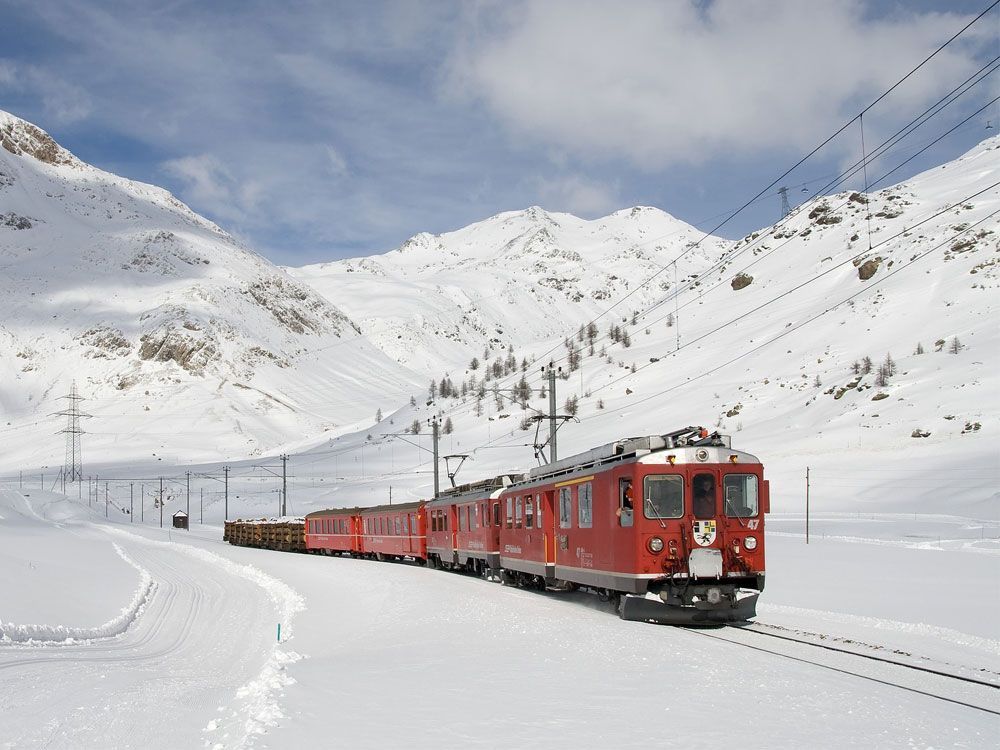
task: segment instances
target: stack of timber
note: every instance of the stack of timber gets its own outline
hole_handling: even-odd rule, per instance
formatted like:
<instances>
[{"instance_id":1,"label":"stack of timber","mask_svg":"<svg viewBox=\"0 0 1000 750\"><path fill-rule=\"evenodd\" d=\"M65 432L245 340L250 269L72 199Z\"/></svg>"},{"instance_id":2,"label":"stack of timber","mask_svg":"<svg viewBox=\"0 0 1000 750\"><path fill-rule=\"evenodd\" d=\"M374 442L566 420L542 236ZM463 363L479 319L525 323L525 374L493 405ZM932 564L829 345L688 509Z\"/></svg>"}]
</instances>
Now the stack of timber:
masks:
<instances>
[{"instance_id":1,"label":"stack of timber","mask_svg":"<svg viewBox=\"0 0 1000 750\"><path fill-rule=\"evenodd\" d=\"M303 518L286 518L239 519L225 522L223 540L235 545L293 552L305 552L305 522Z\"/></svg>"}]
</instances>

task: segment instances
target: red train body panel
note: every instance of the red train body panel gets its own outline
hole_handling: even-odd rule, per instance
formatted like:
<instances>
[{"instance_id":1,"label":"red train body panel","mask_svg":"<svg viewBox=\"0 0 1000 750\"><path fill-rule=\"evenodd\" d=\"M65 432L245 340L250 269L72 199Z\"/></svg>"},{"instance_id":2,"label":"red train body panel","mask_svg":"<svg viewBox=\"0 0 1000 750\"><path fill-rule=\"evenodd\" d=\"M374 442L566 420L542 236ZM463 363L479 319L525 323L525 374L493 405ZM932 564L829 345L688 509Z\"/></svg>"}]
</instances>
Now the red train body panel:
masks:
<instances>
[{"instance_id":1,"label":"red train body panel","mask_svg":"<svg viewBox=\"0 0 1000 750\"><path fill-rule=\"evenodd\" d=\"M769 487L758 458L731 448L728 437L692 427L667 434L622 440L534 469L526 476L508 475L447 490L433 500L396 505L320 511L306 516L306 550L393 559L411 558L438 567L467 570L512 584L553 589L587 588L619 602L622 618L682 624L752 618L765 577L764 515L769 511Z\"/></svg>"},{"instance_id":2,"label":"red train body panel","mask_svg":"<svg viewBox=\"0 0 1000 750\"><path fill-rule=\"evenodd\" d=\"M379 506L361 509L358 517L361 529L361 553L381 559L410 557L422 561L427 558L427 544L425 500L411 503Z\"/></svg>"},{"instance_id":3,"label":"red train body panel","mask_svg":"<svg viewBox=\"0 0 1000 750\"><path fill-rule=\"evenodd\" d=\"M500 538L502 568L511 580L555 587L584 586L609 594L627 594L650 603L625 602L649 615L638 620L690 616L690 621L744 619L752 615L756 597L764 583L764 514L768 511L769 497L760 462L751 455L731 449L725 436L701 436L700 431L695 439L658 436L621 441L532 471L527 479L508 488L499 496L505 513Z\"/></svg>"},{"instance_id":4,"label":"red train body panel","mask_svg":"<svg viewBox=\"0 0 1000 750\"><path fill-rule=\"evenodd\" d=\"M481 574L499 572L500 562L500 492L513 481L511 477L504 476L447 490L428 503L428 555L433 564L448 568L461 568Z\"/></svg>"},{"instance_id":5,"label":"red train body panel","mask_svg":"<svg viewBox=\"0 0 1000 750\"><path fill-rule=\"evenodd\" d=\"M327 554L357 554L361 552L361 539L359 519L359 508L353 509L334 509L315 512L306 515L305 542L307 551L315 551Z\"/></svg>"}]
</instances>

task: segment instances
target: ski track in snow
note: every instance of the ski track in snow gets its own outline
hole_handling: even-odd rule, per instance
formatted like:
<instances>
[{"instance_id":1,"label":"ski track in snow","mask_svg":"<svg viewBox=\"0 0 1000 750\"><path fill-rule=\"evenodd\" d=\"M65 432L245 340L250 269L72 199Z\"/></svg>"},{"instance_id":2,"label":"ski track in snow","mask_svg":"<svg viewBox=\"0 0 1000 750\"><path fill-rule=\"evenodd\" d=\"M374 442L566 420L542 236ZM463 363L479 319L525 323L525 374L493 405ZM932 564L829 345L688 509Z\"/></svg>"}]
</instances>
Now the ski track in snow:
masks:
<instances>
[{"instance_id":1,"label":"ski track in snow","mask_svg":"<svg viewBox=\"0 0 1000 750\"><path fill-rule=\"evenodd\" d=\"M280 702L286 688L294 683L285 668L303 657L275 642L275 624L282 624L282 643L292 637L294 615L305 607L303 597L281 581L249 565L236 563L208 551L173 542L151 540L128 531L89 523L76 531L104 531L119 538L112 543L119 556L140 572L140 585L119 616L93 629L63 626L3 624L0 653L0 716L4 717L0 748L45 747L176 747L247 748L284 717ZM148 716L172 714L184 721L149 722ZM25 499L32 516L54 530L60 526L39 516Z\"/></svg>"},{"instance_id":2,"label":"ski track in snow","mask_svg":"<svg viewBox=\"0 0 1000 750\"><path fill-rule=\"evenodd\" d=\"M237 689L235 703L228 707L221 707L217 710L244 727L246 734L244 741L234 745L213 742L212 748L243 747L256 735L264 734L269 726L275 726L284 716L278 700L283 689L295 682L285 671L286 665L299 661L303 657L295 652L274 648L259 674ZM292 639L294 615L305 608L304 598L282 581L252 566L234 562L209 551L177 543L149 540L121 529L102 527L108 533L119 534L141 540L145 544L172 548L200 561L213 565L230 574L244 579L258 586L265 591L274 606L281 624L283 641ZM209 738L217 736L220 720L212 719L203 730Z\"/></svg>"}]
</instances>

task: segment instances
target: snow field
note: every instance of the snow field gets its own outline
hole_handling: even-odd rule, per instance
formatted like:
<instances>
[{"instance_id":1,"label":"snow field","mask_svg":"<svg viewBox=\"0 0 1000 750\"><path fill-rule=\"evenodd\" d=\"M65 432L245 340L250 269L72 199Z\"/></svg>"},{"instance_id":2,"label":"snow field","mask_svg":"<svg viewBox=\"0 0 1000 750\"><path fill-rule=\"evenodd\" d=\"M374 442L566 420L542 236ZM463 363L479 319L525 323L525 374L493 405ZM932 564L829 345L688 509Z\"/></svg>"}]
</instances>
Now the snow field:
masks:
<instances>
[{"instance_id":1,"label":"snow field","mask_svg":"<svg viewBox=\"0 0 1000 750\"><path fill-rule=\"evenodd\" d=\"M121 551L115 563L102 563L109 573L129 561L153 582L142 606L126 608L131 617L94 633L60 625L42 630L18 629L34 636L102 636L95 640L49 643L35 639L29 645L0 641L0 724L4 725L0 747L205 747L245 748L283 716L277 698L292 681L284 668L300 657L276 642L276 624L281 621L289 631L302 600L290 587L268 575L197 548L144 537L130 530L102 524L85 505L77 507L76 521L59 528L36 513L21 526L36 525L38 536L73 537ZM30 560L37 551L53 557L64 570L73 568L73 546L60 557L54 544L24 555ZM0 532L5 547L23 531L5 524ZM115 598L91 582L87 590L109 605ZM37 592L20 603L28 611L39 598ZM28 497L26 503L48 501Z\"/></svg>"},{"instance_id":2,"label":"snow field","mask_svg":"<svg viewBox=\"0 0 1000 750\"><path fill-rule=\"evenodd\" d=\"M826 744L832 737L843 747L985 747L997 729L996 716L676 629L622 621L592 595L543 594L410 565L271 552L225 545L218 527L195 525L190 532L109 524L99 516L74 530L106 541L107 534L157 581L157 591L130 629L114 639L50 648L0 647L0 717L12 732L5 746L106 747L292 747L336 742L370 749L402 744L408 747L643 747L681 737L691 747L717 747L738 733L745 745L787 748ZM961 548L939 550L901 546L901 541L931 531L955 538L971 530L962 518L857 520L845 514L819 517L810 546L795 532L802 519L774 515L771 526L787 528L769 539L769 576L757 621L801 635L822 634L830 642L886 655L896 648L957 673L1000 672L1000 639L991 631L996 601L969 595L996 584L998 554ZM861 542L822 537L832 530L857 541L859 527L869 530ZM290 642L275 643L277 622ZM0 524L3 540L17 535Z\"/></svg>"}]
</instances>

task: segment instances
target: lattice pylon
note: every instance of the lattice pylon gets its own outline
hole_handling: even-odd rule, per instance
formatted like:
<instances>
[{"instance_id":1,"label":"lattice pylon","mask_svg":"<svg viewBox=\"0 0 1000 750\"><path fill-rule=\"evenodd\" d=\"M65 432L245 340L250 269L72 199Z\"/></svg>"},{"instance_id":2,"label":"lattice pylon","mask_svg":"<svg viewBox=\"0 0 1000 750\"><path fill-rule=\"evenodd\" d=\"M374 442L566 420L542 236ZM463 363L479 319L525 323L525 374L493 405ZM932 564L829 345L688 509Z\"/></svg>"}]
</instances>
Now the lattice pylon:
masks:
<instances>
[{"instance_id":1,"label":"lattice pylon","mask_svg":"<svg viewBox=\"0 0 1000 750\"><path fill-rule=\"evenodd\" d=\"M64 410L54 413L55 416L65 416L67 420L67 426L55 434L66 434L66 451L63 472L65 480L71 482L83 480L81 435L84 433L79 420L93 416L80 411L79 403L85 399L79 395L75 380L72 384L70 394L59 398L69 400L68 407Z\"/></svg>"}]
</instances>

